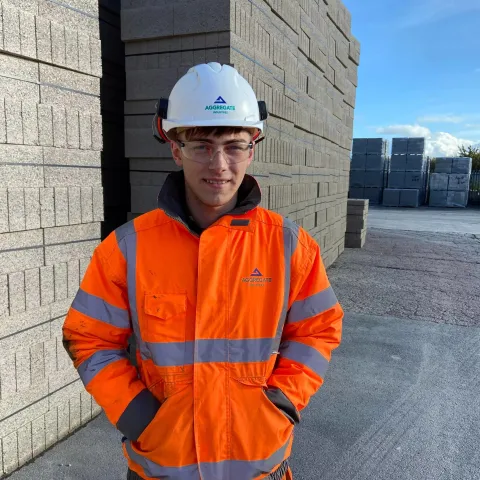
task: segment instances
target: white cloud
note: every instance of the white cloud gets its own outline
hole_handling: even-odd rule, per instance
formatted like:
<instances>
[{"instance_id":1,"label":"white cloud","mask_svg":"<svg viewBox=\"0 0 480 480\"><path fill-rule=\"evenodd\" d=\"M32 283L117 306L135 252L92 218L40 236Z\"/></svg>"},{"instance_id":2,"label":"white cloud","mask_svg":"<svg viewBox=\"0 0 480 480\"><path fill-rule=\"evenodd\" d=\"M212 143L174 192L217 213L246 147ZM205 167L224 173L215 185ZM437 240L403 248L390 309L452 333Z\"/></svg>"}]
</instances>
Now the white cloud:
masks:
<instances>
[{"instance_id":1,"label":"white cloud","mask_svg":"<svg viewBox=\"0 0 480 480\"><path fill-rule=\"evenodd\" d=\"M478 142L478 140L473 140L460 138L446 132L432 132L429 128L417 124L413 125L394 125L376 128L376 132L390 137L425 137L426 141L426 154L431 157L452 156L456 156L461 145L469 146Z\"/></svg>"},{"instance_id":2,"label":"white cloud","mask_svg":"<svg viewBox=\"0 0 480 480\"><path fill-rule=\"evenodd\" d=\"M444 156L454 156L458 155L459 147L463 145L466 146L474 144L475 142L471 140L456 137L449 133L445 132L433 133L426 141L426 154L433 157Z\"/></svg>"},{"instance_id":3,"label":"white cloud","mask_svg":"<svg viewBox=\"0 0 480 480\"><path fill-rule=\"evenodd\" d=\"M450 123L457 124L462 122L466 119L461 116L450 114L438 114L436 115L426 115L418 118L416 122L423 123Z\"/></svg>"},{"instance_id":4,"label":"white cloud","mask_svg":"<svg viewBox=\"0 0 480 480\"><path fill-rule=\"evenodd\" d=\"M417 124L418 125L392 125L390 126L377 128L376 132L380 134L391 135L396 135L406 137L428 137L431 133L430 129L421 126Z\"/></svg>"}]
</instances>

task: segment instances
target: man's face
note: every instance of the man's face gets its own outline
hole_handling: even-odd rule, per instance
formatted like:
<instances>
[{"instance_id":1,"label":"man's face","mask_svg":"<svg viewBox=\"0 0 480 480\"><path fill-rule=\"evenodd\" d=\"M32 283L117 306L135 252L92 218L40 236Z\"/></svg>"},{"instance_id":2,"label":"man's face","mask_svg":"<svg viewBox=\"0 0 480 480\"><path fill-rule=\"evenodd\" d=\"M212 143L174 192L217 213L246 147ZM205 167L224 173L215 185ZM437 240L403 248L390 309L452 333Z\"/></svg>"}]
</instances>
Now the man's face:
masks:
<instances>
[{"instance_id":1,"label":"man's face","mask_svg":"<svg viewBox=\"0 0 480 480\"><path fill-rule=\"evenodd\" d=\"M228 205L234 198L244 178L247 169L253 159L253 150L250 150L245 160L239 163L230 163L221 148L214 148L214 156L209 162L201 163L191 159L189 154L185 155L178 144L172 142L172 153L176 164L183 169L187 188L194 197L206 207L217 208ZM248 145L251 141L252 135L247 131L241 131L233 134L211 135L191 138L188 142L201 141L218 145L226 145L232 142L243 142ZM179 137L180 142L184 141L185 137L183 132Z\"/></svg>"}]
</instances>

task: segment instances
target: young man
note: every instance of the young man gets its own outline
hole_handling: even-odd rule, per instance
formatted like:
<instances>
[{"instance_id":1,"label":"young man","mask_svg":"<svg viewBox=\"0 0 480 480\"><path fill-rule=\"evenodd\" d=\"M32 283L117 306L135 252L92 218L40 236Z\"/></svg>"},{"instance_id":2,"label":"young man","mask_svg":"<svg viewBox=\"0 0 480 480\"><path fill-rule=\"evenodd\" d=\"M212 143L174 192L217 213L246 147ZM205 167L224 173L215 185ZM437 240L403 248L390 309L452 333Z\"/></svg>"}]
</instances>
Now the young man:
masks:
<instances>
[{"instance_id":1,"label":"young man","mask_svg":"<svg viewBox=\"0 0 480 480\"><path fill-rule=\"evenodd\" d=\"M229 66L212 63L193 67L174 87L168 101L160 100L154 122L155 136L170 142L174 161L183 170L170 174L158 197L158 208L118 228L98 246L64 324L64 343L85 385L111 421L123 434L123 449L129 465L129 479L221 480L292 479L288 461L292 446L294 425L300 421L300 412L322 384L332 350L339 345L343 312L330 286L316 242L304 230L280 215L259 207L261 195L257 182L246 174L267 114L264 102L258 102L249 83ZM135 368L130 361L125 350L132 331L137 345Z\"/></svg>"}]
</instances>

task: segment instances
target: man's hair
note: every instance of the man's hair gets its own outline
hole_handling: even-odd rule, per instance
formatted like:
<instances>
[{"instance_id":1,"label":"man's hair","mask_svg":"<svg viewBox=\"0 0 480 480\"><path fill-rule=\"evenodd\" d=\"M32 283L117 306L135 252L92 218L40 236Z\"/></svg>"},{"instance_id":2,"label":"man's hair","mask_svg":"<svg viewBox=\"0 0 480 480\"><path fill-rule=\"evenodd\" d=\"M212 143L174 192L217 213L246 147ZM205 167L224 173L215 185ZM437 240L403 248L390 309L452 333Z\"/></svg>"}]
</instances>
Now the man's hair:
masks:
<instances>
[{"instance_id":1,"label":"man's hair","mask_svg":"<svg viewBox=\"0 0 480 480\"><path fill-rule=\"evenodd\" d=\"M210 135L229 135L245 131L253 135L254 135L256 129L252 128L238 127L220 126L222 127L198 127L175 129L170 130L167 135L169 139L175 142L179 140L178 139L180 133L184 133L185 141L189 141L193 138L200 137L206 137Z\"/></svg>"}]
</instances>

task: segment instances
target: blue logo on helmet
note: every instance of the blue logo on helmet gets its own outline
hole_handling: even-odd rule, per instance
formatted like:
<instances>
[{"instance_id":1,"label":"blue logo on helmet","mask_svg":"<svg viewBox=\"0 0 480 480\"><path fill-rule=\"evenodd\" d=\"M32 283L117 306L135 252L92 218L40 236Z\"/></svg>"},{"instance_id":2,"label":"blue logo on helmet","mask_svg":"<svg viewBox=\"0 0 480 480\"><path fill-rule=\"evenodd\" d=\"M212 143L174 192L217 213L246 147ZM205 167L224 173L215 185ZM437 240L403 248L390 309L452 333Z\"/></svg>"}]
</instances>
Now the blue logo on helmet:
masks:
<instances>
[{"instance_id":1,"label":"blue logo on helmet","mask_svg":"<svg viewBox=\"0 0 480 480\"><path fill-rule=\"evenodd\" d=\"M215 102L213 103L218 104L226 104L226 101L221 97L223 96L219 96Z\"/></svg>"}]
</instances>

